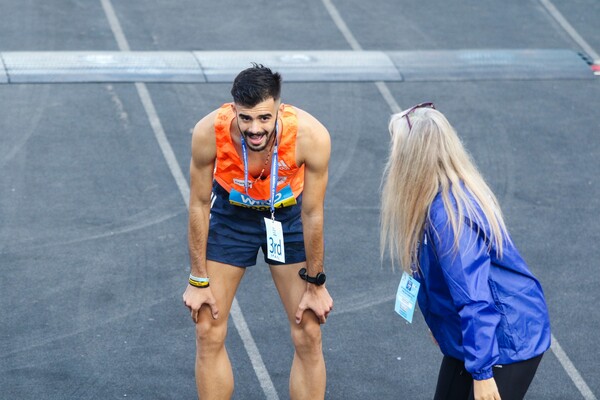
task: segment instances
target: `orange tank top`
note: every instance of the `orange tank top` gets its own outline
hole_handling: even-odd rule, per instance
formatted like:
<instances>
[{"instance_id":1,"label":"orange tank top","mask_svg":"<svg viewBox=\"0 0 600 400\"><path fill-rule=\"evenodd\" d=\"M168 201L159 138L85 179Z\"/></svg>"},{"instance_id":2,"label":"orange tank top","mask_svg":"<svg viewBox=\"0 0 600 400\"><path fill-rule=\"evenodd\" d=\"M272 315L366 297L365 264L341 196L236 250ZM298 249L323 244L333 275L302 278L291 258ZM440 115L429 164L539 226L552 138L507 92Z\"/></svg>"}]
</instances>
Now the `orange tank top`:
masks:
<instances>
[{"instance_id":1,"label":"orange tank top","mask_svg":"<svg viewBox=\"0 0 600 400\"><path fill-rule=\"evenodd\" d=\"M232 121L235 116L231 103L226 103L219 108L215 120L215 128L217 155L214 178L222 187L230 193L230 202L232 198L232 189L246 196L244 185L244 165L243 160L236 150L232 141L230 129ZM292 202L288 201L280 203L276 200L277 207L295 204L295 199L302 193L304 182L304 165L297 167L295 155L298 122L296 111L292 106L282 104L279 113L282 123L282 131L278 144L278 181L277 190L278 194L291 191L293 197ZM270 179L258 180L249 179L248 195L262 204L255 205L251 202L244 204L231 203L238 205L259 208L264 208L264 201L270 201Z\"/></svg>"}]
</instances>

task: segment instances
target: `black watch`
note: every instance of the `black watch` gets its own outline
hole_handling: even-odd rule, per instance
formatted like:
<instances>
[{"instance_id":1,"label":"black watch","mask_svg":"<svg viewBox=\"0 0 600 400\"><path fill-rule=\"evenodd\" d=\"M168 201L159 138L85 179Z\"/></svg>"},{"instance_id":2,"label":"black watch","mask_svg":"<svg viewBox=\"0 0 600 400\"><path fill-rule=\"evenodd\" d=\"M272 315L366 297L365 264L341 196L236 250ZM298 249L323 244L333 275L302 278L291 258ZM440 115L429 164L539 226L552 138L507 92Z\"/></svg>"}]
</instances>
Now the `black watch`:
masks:
<instances>
[{"instance_id":1,"label":"black watch","mask_svg":"<svg viewBox=\"0 0 600 400\"><path fill-rule=\"evenodd\" d=\"M304 280L308 282L316 285L319 286L323 285L326 281L326 277L325 273L321 272L317 273L318 274L314 277L310 277L307 273L307 268L303 268L299 270L299 276Z\"/></svg>"}]
</instances>

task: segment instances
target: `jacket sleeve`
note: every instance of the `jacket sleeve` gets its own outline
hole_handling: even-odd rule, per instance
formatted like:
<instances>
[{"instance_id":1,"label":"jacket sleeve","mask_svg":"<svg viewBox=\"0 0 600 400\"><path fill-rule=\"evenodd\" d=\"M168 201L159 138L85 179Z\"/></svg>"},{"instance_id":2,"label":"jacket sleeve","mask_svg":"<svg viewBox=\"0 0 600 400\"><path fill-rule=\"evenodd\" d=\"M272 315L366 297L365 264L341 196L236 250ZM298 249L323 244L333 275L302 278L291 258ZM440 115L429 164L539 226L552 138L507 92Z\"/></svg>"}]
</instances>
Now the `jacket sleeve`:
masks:
<instances>
[{"instance_id":1,"label":"jacket sleeve","mask_svg":"<svg viewBox=\"0 0 600 400\"><path fill-rule=\"evenodd\" d=\"M463 350L466 370L477 380L489 379L493 376L492 368L497 362L499 356L498 345L496 337L496 329L500 321L501 317L495 305L488 281L491 263L486 243L478 232L463 221L458 251L454 249L454 234L444 208L430 215L430 235L435 247L440 266L452 297L453 303L460 317L461 322Z\"/></svg>"}]
</instances>

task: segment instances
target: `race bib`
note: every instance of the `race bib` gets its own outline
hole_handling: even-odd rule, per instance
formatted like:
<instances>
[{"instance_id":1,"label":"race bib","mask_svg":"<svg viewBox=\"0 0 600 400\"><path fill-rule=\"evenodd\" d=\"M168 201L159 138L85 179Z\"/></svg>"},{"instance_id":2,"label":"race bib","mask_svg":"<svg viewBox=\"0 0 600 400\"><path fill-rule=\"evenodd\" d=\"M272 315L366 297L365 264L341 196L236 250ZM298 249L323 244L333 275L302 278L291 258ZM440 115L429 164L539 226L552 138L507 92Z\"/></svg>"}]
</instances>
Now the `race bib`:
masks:
<instances>
[{"instance_id":1,"label":"race bib","mask_svg":"<svg viewBox=\"0 0 600 400\"><path fill-rule=\"evenodd\" d=\"M267 258L271 260L280 262L285 264L285 257L284 240L281 222L268 218L264 218L265 222L266 229L267 245Z\"/></svg>"}]
</instances>

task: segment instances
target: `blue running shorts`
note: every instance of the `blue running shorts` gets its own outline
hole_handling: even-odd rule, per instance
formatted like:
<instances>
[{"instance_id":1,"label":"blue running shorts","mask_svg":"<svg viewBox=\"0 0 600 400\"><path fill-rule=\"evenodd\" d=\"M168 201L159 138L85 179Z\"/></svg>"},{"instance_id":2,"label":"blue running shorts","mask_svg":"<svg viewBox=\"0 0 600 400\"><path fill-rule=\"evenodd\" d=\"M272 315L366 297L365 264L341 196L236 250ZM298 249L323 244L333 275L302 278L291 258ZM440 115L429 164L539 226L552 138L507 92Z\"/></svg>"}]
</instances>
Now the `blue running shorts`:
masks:
<instances>
[{"instance_id":1,"label":"blue running shorts","mask_svg":"<svg viewBox=\"0 0 600 400\"><path fill-rule=\"evenodd\" d=\"M214 181L209 231L207 243L207 260L218 262L239 267L247 267L255 265L257 261L258 249L262 248L264 259L267 264L274 265L280 265L284 263L267 259L267 248L264 218L272 218L269 210L257 210L229 204L229 193ZM302 194L297 199L297 205L275 209L275 219L281 223L284 236L285 254L285 264L301 263L306 261L301 214L301 208Z\"/></svg>"}]
</instances>

